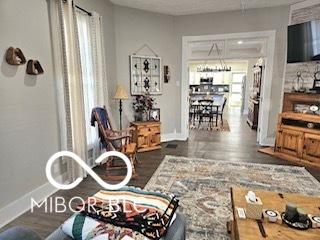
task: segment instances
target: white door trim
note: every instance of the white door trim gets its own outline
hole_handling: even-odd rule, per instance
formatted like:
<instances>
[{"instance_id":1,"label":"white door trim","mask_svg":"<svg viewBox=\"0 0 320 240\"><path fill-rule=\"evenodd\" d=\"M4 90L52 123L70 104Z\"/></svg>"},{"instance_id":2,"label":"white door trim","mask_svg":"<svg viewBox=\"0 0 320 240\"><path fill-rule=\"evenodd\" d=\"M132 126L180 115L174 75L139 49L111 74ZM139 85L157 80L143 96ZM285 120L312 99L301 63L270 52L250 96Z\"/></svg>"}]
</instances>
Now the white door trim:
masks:
<instances>
[{"instance_id":1,"label":"white door trim","mask_svg":"<svg viewBox=\"0 0 320 240\"><path fill-rule=\"evenodd\" d=\"M188 106L188 94L189 90L188 77L188 62L190 50L189 45L190 42L199 41L217 40L230 39L248 38L257 37L263 37L267 38L267 47L266 66L268 66L266 69L265 77L263 81L264 86L262 90L262 99L260 111L259 124L260 125L259 144L264 145L270 145L270 139L267 134L268 130L271 92L274 59L275 43L275 37L276 33L275 29L270 31L246 32L242 33L221 34L215 35L189 36L182 36L182 53L181 96L181 137L186 140L189 135L188 117L189 119Z\"/></svg>"}]
</instances>

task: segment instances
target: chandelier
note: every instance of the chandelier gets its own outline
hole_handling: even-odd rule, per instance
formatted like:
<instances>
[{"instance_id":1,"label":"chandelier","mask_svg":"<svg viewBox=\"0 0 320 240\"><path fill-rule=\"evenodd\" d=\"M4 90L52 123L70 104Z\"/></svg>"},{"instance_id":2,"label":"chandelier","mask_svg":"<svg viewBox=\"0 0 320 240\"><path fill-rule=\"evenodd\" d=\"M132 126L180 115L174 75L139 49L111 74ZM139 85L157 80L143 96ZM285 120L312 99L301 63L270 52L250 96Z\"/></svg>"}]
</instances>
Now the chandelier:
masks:
<instances>
[{"instance_id":1,"label":"chandelier","mask_svg":"<svg viewBox=\"0 0 320 240\"><path fill-rule=\"evenodd\" d=\"M221 51L219 50L218 45L217 43L213 43L213 44L208 54L208 58L211 55L214 50L216 50L219 58L220 65L213 67L209 67L207 64L208 61L206 60L204 64L205 65L202 65L197 68L197 72L229 72L232 70L230 65L228 67L221 55Z\"/></svg>"}]
</instances>

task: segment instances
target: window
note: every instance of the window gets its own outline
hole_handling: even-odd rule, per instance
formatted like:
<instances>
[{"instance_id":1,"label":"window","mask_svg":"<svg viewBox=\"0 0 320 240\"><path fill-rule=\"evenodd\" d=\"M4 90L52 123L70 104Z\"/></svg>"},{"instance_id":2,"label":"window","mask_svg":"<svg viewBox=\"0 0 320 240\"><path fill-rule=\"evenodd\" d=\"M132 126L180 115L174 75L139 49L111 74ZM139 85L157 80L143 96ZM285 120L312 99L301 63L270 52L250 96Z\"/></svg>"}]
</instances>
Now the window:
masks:
<instances>
[{"instance_id":1,"label":"window","mask_svg":"<svg viewBox=\"0 0 320 240\"><path fill-rule=\"evenodd\" d=\"M98 92L97 86L98 86L94 67L93 50L93 46L90 28L90 16L77 10L77 23L79 39L80 54L81 62L82 77L83 81L84 109L86 128L87 144L90 150L96 145L98 141L97 129L91 127L90 122L91 114L91 110L98 105L98 96L97 92Z\"/></svg>"},{"instance_id":2,"label":"window","mask_svg":"<svg viewBox=\"0 0 320 240\"><path fill-rule=\"evenodd\" d=\"M247 75L244 73L232 73L231 91L230 98L230 106L235 107L240 107L242 104L242 96L243 78Z\"/></svg>"}]
</instances>

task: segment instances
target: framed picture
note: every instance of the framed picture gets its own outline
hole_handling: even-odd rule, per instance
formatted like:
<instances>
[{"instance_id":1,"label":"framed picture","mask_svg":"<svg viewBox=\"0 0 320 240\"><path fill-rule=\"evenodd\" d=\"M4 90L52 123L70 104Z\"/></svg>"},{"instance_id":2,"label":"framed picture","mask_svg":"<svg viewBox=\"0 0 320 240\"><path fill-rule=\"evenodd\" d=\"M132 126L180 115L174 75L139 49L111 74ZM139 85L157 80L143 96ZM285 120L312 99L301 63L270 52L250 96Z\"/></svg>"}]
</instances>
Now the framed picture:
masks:
<instances>
[{"instance_id":1,"label":"framed picture","mask_svg":"<svg viewBox=\"0 0 320 240\"><path fill-rule=\"evenodd\" d=\"M149 119L150 121L154 121L159 122L160 120L160 109L158 108L153 108L155 109L151 109L149 113Z\"/></svg>"},{"instance_id":2,"label":"framed picture","mask_svg":"<svg viewBox=\"0 0 320 240\"><path fill-rule=\"evenodd\" d=\"M146 56L130 55L130 73L131 77L130 81L131 91L131 95L142 95L147 94L154 95L160 95L162 86L161 85L162 75L161 58L152 56Z\"/></svg>"}]
</instances>

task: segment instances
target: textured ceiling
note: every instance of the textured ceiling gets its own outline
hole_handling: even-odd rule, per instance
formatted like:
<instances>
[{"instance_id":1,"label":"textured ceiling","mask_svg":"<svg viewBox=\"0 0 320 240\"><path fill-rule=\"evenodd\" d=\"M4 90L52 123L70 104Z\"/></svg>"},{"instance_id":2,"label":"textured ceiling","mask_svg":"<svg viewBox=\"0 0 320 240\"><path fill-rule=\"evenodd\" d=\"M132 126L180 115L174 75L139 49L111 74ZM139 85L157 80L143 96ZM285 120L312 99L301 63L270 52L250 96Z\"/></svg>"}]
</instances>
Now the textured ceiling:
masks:
<instances>
[{"instance_id":1,"label":"textured ceiling","mask_svg":"<svg viewBox=\"0 0 320 240\"><path fill-rule=\"evenodd\" d=\"M155 12L172 15L183 15L200 13L217 12L227 11L234 10L242 10L244 6L247 9L260 8L294 4L303 0L111 0L114 4L134 8Z\"/></svg>"}]
</instances>

